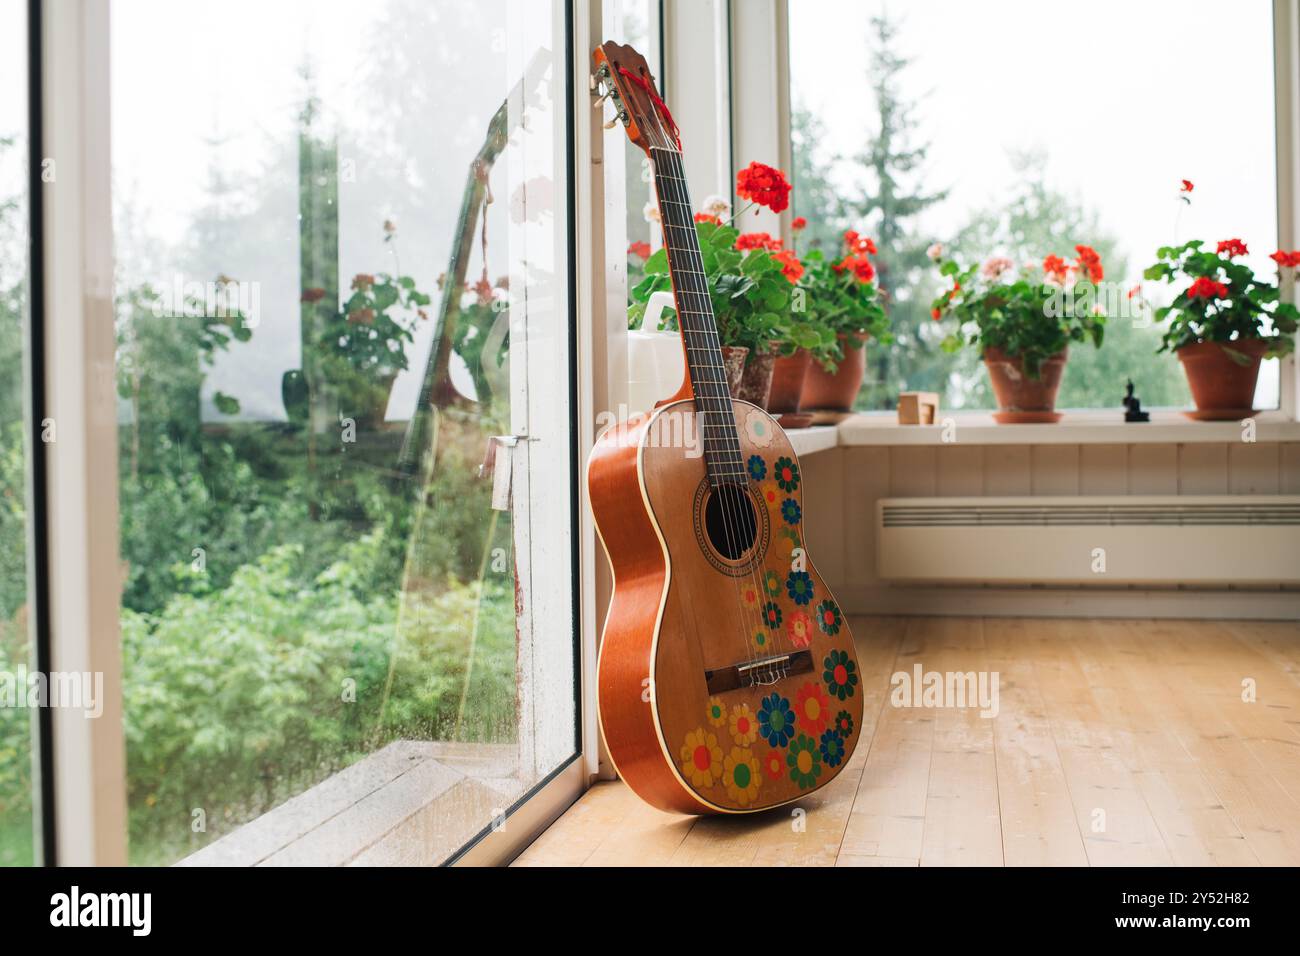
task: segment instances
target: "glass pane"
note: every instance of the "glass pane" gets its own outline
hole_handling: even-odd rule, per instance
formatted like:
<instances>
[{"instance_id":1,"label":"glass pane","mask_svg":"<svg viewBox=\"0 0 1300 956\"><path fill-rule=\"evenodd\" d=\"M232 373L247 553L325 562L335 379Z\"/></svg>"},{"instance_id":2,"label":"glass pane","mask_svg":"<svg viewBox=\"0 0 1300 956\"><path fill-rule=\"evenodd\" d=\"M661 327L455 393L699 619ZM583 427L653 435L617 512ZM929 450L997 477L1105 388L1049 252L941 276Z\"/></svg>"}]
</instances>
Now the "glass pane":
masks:
<instances>
[{"instance_id":1,"label":"glass pane","mask_svg":"<svg viewBox=\"0 0 1300 956\"><path fill-rule=\"evenodd\" d=\"M34 861L33 754L33 712L24 705L28 668L33 665L28 624L27 504L28 442L30 419L24 377L28 263L26 4L20 0L0 0L0 406L7 410L0 427L0 866L31 865Z\"/></svg>"},{"instance_id":2,"label":"glass pane","mask_svg":"<svg viewBox=\"0 0 1300 956\"><path fill-rule=\"evenodd\" d=\"M1103 255L1110 315L1104 348L1073 347L1058 401L1060 407L1119 407L1126 378L1133 378L1144 406L1188 406L1191 401L1179 361L1159 353L1161 330L1131 312L1128 296L1160 247L1200 238L1211 244L1236 236L1246 240L1255 272L1272 278L1276 273L1267 256L1277 248L1272 7L1268 3L1224 5L1206 0L1100 1L1087 7L1016 0L998 5L996 17L984 5L928 0L896 5L879 0L791 0L790 31L796 213L810 220L802 243L834 244L850 225L877 239L881 280L893 297L890 313L898 341L892 348L868 347L869 373L858 403L861 408L892 408L901 389L939 391L948 408L992 408L989 382L973 348L946 355L938 345L949 330L929 319L940 278L924 253L940 240L967 262L998 256L1040 263L1047 253L1072 256L1075 243L1092 245ZM1170 95L1170 78L1184 75L1187 63L1213 63L1231 82L1198 85L1194 96ZM1082 78L1062 69L1061 50L1099 52L1114 67L1088 71ZM1261 370L1256 407L1278 406L1278 362L1272 359ZM1210 117L1232 117L1232 135L1187 135ZM1148 283L1143 293L1158 304L1168 301L1169 288ZM1196 184L1188 205L1178 193L1184 177Z\"/></svg>"},{"instance_id":3,"label":"glass pane","mask_svg":"<svg viewBox=\"0 0 1300 956\"><path fill-rule=\"evenodd\" d=\"M653 228L645 213L652 199L652 177L648 157L624 135L621 139L625 165L625 176L628 289L632 288L644 278L643 266L651 251L661 244L659 230ZM606 0L604 11L607 38L631 46L643 55L662 84L658 43L659 0Z\"/></svg>"},{"instance_id":4,"label":"glass pane","mask_svg":"<svg viewBox=\"0 0 1300 956\"><path fill-rule=\"evenodd\" d=\"M565 67L562 5L511 0L182 4L143 0L113 6L113 117L123 560L128 568L122 606L131 862L436 863L447 857L576 751L571 548Z\"/></svg>"}]
</instances>

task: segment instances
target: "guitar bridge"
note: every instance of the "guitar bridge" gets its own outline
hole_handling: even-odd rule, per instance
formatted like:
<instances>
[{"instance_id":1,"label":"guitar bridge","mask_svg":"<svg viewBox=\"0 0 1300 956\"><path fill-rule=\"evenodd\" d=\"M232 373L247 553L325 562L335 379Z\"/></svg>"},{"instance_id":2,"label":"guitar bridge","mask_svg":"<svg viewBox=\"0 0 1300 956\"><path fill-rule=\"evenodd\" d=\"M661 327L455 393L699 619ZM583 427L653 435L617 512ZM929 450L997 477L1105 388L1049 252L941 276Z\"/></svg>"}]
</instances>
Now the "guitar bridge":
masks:
<instances>
[{"instance_id":1,"label":"guitar bridge","mask_svg":"<svg viewBox=\"0 0 1300 956\"><path fill-rule=\"evenodd\" d=\"M706 685L710 695L744 687L767 686L793 674L809 673L814 669L811 654L807 649L786 654L774 655L756 660L743 662L705 671Z\"/></svg>"}]
</instances>

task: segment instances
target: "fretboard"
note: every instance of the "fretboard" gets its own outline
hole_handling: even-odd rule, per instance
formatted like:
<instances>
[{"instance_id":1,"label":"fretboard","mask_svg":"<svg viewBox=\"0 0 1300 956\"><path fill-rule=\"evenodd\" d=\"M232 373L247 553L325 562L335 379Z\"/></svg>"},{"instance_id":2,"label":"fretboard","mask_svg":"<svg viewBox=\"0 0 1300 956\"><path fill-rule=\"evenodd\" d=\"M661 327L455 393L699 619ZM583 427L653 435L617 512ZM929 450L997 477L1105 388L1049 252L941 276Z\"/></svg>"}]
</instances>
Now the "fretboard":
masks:
<instances>
[{"instance_id":1,"label":"fretboard","mask_svg":"<svg viewBox=\"0 0 1300 956\"><path fill-rule=\"evenodd\" d=\"M745 473L721 349L681 160L680 152L653 148L651 155L654 166L656 187L678 318L697 410L697 421L711 484L715 487L724 482L745 482Z\"/></svg>"}]
</instances>

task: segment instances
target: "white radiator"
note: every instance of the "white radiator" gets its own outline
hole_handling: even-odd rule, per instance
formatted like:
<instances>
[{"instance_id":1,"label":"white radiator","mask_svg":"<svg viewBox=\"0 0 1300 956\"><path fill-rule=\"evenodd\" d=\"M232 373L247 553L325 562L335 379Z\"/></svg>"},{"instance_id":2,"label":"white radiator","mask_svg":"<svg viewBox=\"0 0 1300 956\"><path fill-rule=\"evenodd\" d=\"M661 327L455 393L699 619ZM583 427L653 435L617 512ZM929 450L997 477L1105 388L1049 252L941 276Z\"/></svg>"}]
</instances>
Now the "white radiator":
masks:
<instances>
[{"instance_id":1,"label":"white radiator","mask_svg":"<svg viewBox=\"0 0 1300 956\"><path fill-rule=\"evenodd\" d=\"M877 575L885 580L978 583L1109 584L1238 584L1267 585L1300 583L1300 496L1111 496L1107 497L925 498L879 499L876 518Z\"/></svg>"}]
</instances>

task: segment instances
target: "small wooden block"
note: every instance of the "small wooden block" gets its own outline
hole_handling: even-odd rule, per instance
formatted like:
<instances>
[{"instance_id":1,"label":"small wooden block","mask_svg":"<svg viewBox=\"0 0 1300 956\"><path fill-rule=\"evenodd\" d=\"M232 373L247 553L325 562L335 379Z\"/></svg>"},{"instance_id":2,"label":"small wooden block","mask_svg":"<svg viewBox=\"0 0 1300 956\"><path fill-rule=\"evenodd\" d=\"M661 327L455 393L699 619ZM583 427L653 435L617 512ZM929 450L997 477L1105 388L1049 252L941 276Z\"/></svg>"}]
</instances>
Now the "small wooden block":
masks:
<instances>
[{"instance_id":1,"label":"small wooden block","mask_svg":"<svg viewBox=\"0 0 1300 956\"><path fill-rule=\"evenodd\" d=\"M928 425L933 424L937 418L939 409L939 397L937 393L929 392L902 392L900 396L897 410L899 424L906 425Z\"/></svg>"}]
</instances>

